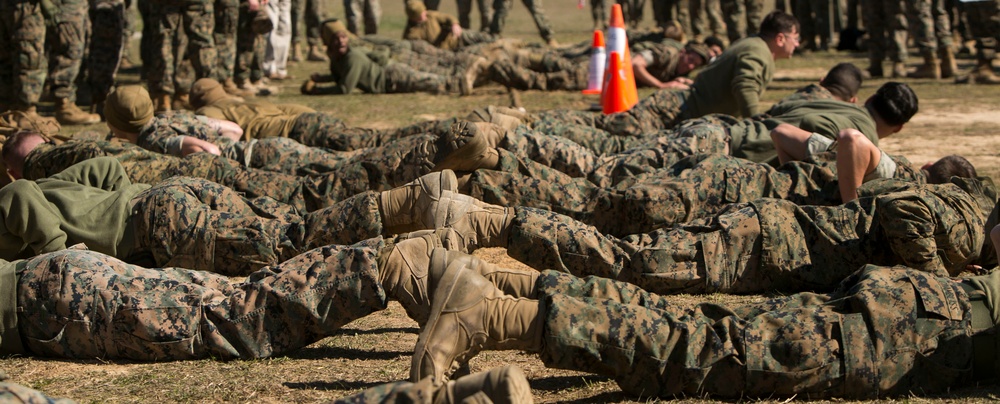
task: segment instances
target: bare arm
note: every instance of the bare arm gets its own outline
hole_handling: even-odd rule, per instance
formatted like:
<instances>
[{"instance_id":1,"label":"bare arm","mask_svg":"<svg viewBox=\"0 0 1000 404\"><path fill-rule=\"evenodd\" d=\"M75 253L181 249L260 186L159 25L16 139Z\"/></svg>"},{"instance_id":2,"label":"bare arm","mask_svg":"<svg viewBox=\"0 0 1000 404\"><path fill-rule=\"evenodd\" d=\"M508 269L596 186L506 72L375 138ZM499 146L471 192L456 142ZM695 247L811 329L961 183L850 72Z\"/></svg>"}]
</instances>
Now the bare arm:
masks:
<instances>
[{"instance_id":1,"label":"bare arm","mask_svg":"<svg viewBox=\"0 0 1000 404\"><path fill-rule=\"evenodd\" d=\"M216 118L204 117L202 120L216 130L220 136L223 136L231 139L237 141L241 140L244 132L240 126L234 122Z\"/></svg>"},{"instance_id":2,"label":"bare arm","mask_svg":"<svg viewBox=\"0 0 1000 404\"><path fill-rule=\"evenodd\" d=\"M189 136L185 136L181 145L181 155L184 156L199 152L205 152L216 155L220 155L221 153L217 146L209 142Z\"/></svg>"},{"instance_id":3,"label":"bare arm","mask_svg":"<svg viewBox=\"0 0 1000 404\"><path fill-rule=\"evenodd\" d=\"M841 197L844 203L857 199L857 189L863 182L864 177L875 170L881 159L881 151L862 133L854 129L844 129L838 134L837 157L838 180Z\"/></svg>"},{"instance_id":4,"label":"bare arm","mask_svg":"<svg viewBox=\"0 0 1000 404\"><path fill-rule=\"evenodd\" d=\"M779 162L783 164L789 161L800 161L808 157L808 140L812 135L812 133L789 124L781 124L772 130L770 134L778 154Z\"/></svg>"}]
</instances>

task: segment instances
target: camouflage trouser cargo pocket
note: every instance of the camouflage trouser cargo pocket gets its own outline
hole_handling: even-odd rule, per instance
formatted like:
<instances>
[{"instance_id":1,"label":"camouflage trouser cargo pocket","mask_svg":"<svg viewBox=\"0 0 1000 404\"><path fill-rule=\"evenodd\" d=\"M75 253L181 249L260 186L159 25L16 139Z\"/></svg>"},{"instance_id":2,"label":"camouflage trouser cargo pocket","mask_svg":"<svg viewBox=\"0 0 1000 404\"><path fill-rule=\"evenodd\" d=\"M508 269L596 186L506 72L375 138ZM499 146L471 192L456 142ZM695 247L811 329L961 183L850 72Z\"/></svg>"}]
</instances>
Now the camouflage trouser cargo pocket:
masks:
<instances>
[{"instance_id":1,"label":"camouflage trouser cargo pocket","mask_svg":"<svg viewBox=\"0 0 1000 404\"><path fill-rule=\"evenodd\" d=\"M196 351L200 337L198 321L202 316L202 308L196 304L189 306L159 306L146 304L156 302L133 298L118 309L113 318L114 342L118 356L142 360L172 360L193 359L199 357Z\"/></svg>"}]
</instances>

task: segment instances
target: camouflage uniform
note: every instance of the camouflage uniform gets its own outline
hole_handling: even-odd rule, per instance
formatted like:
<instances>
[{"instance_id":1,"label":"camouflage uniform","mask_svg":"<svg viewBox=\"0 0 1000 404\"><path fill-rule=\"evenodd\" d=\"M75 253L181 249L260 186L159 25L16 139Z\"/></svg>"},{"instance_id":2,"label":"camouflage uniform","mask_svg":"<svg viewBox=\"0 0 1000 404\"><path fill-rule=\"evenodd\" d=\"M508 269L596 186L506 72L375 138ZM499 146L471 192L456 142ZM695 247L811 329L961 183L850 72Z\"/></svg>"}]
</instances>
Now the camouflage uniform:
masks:
<instances>
[{"instance_id":1,"label":"camouflage uniform","mask_svg":"<svg viewBox=\"0 0 1000 404\"><path fill-rule=\"evenodd\" d=\"M645 0L616 0L616 3L620 5L622 9L623 18L625 23L628 27L635 28L642 22Z\"/></svg>"},{"instance_id":2,"label":"camouflage uniform","mask_svg":"<svg viewBox=\"0 0 1000 404\"><path fill-rule=\"evenodd\" d=\"M35 257L18 266L17 277L18 330L30 355L46 357L121 359L143 361L162 361L204 359L261 358L288 353L329 336L345 324L386 307L386 293L378 281L378 254L386 246L379 237L348 246L329 245L306 251L278 265L268 266L253 273L242 283L224 276L178 268L142 268L96 252L68 249Z\"/></svg>"},{"instance_id":3,"label":"camouflage uniform","mask_svg":"<svg viewBox=\"0 0 1000 404\"><path fill-rule=\"evenodd\" d=\"M556 62L558 64L543 64L540 69L536 70L519 66L510 59L499 59L492 62L487 72L490 80L507 87L520 90L538 90L547 91L560 90L575 91L587 89L589 70L588 65Z\"/></svg>"},{"instance_id":4,"label":"camouflage uniform","mask_svg":"<svg viewBox=\"0 0 1000 404\"><path fill-rule=\"evenodd\" d=\"M359 29L362 24L362 17L364 21L364 35L373 35L378 33L380 19L382 12L379 0L344 0L345 19L347 23L348 30L352 33L359 35Z\"/></svg>"},{"instance_id":5,"label":"camouflage uniform","mask_svg":"<svg viewBox=\"0 0 1000 404\"><path fill-rule=\"evenodd\" d=\"M729 40L733 42L748 35L755 35L759 32L759 28L764 16L764 9L763 0L723 0L722 5L723 17L728 28Z\"/></svg>"},{"instance_id":6,"label":"camouflage uniform","mask_svg":"<svg viewBox=\"0 0 1000 404\"><path fill-rule=\"evenodd\" d=\"M322 9L322 1L318 0L292 0L292 37L291 42L293 45L299 43L303 25L308 46L323 46L320 34L320 24L324 19Z\"/></svg>"},{"instance_id":7,"label":"camouflage uniform","mask_svg":"<svg viewBox=\"0 0 1000 404\"><path fill-rule=\"evenodd\" d=\"M543 40L548 41L554 38L554 34L551 28L548 20L544 13L541 0L521 0L531 15L540 34ZM493 5L494 14L490 26L489 32L493 35L498 37L502 34L506 19L515 0L494 0Z\"/></svg>"},{"instance_id":8,"label":"camouflage uniform","mask_svg":"<svg viewBox=\"0 0 1000 404\"><path fill-rule=\"evenodd\" d=\"M46 21L40 1L2 1L0 5L0 64L0 95L5 103L10 103L9 107L21 108L35 106L39 100L48 70L45 45L46 29Z\"/></svg>"},{"instance_id":9,"label":"camouflage uniform","mask_svg":"<svg viewBox=\"0 0 1000 404\"><path fill-rule=\"evenodd\" d=\"M957 385L991 377L993 368L972 378L974 353L972 314L964 284L908 268L865 265L842 281L832 294L803 293L729 306L708 302L692 304L653 294L629 284L596 277L581 278L545 270L538 282L542 336L540 359L549 367L596 373L612 377L625 393L659 398L716 396L734 399L788 397L869 399L879 397L945 392Z\"/></svg>"},{"instance_id":10,"label":"camouflage uniform","mask_svg":"<svg viewBox=\"0 0 1000 404\"><path fill-rule=\"evenodd\" d=\"M516 208L506 245L508 255L535 268L551 268L581 276L592 275L630 282L654 293L758 293L774 291L828 290L850 274L850 269L868 263L883 265L903 264L941 276L958 274L971 264L996 264L994 248L983 240L996 222L995 211L990 224L986 219L996 204L996 190L974 180L953 179L954 184L916 186L884 180L879 184L898 191L858 199L840 206L797 206L789 201L766 199L731 206L716 216L673 228L631 235L621 239L601 234L594 228L555 213L529 208Z\"/></svg>"},{"instance_id":11,"label":"camouflage uniform","mask_svg":"<svg viewBox=\"0 0 1000 404\"><path fill-rule=\"evenodd\" d=\"M666 168L628 178L610 187L599 187L583 178L574 178L537 163L515 158L502 150L498 170L477 170L469 177L470 195L482 201L503 206L523 206L549 210L593 226L600 232L614 236L649 232L717 214L731 204L749 202L762 198L786 199L798 205L836 205L842 202L839 195L835 153L826 153L820 158L802 162L789 162L777 169L765 164L755 163L723 154L700 154L685 158ZM924 176L901 157L893 157L898 161L896 178L920 184L927 182Z\"/></svg>"},{"instance_id":12,"label":"camouflage uniform","mask_svg":"<svg viewBox=\"0 0 1000 404\"><path fill-rule=\"evenodd\" d=\"M690 0L690 5L692 24L694 39L703 39L709 36L715 36L719 38L728 38L727 29L722 16L721 0Z\"/></svg>"},{"instance_id":13,"label":"camouflage uniform","mask_svg":"<svg viewBox=\"0 0 1000 404\"><path fill-rule=\"evenodd\" d=\"M800 46L804 49L811 50L827 50L831 41L831 23L829 14L830 0L796 0L795 14L800 23L802 42ZM816 39L818 35L820 42L817 46Z\"/></svg>"},{"instance_id":14,"label":"camouflage uniform","mask_svg":"<svg viewBox=\"0 0 1000 404\"><path fill-rule=\"evenodd\" d=\"M172 95L176 93L185 94L195 79L207 77L216 77L215 72L217 65L217 53L214 47L214 2L210 0L186 0L182 1L164 0L149 0L151 14L148 23L157 28L153 30L154 37L150 44L153 48L151 56L150 67L147 72L148 87L154 96L163 94ZM180 60L185 59L180 55L186 55L191 60L195 75L186 86L182 82L175 88L174 82ZM176 49L174 40L178 30L182 30L187 38L187 49Z\"/></svg>"},{"instance_id":15,"label":"camouflage uniform","mask_svg":"<svg viewBox=\"0 0 1000 404\"><path fill-rule=\"evenodd\" d=\"M870 40L868 41L870 62L872 63L871 70L881 73L881 63L887 57L894 63L905 63L907 58L906 42L907 36L907 25L906 16L901 6L902 2L895 0L875 0L873 1L861 1L865 25L868 29Z\"/></svg>"},{"instance_id":16,"label":"camouflage uniform","mask_svg":"<svg viewBox=\"0 0 1000 404\"><path fill-rule=\"evenodd\" d=\"M91 0L89 13L91 30L91 34L89 39L88 68L88 82L95 104L103 100L115 83L115 78L129 40L129 34L126 30L126 18L127 6L124 0Z\"/></svg>"},{"instance_id":17,"label":"camouflage uniform","mask_svg":"<svg viewBox=\"0 0 1000 404\"><path fill-rule=\"evenodd\" d=\"M85 45L88 3L84 0L62 0L53 1L53 5L58 8L58 13L50 18L54 20L48 35L50 42L48 49L50 55L48 80L50 81L53 95L58 99L67 99L75 102L76 96L76 81L79 74L84 54Z\"/></svg>"},{"instance_id":18,"label":"camouflage uniform","mask_svg":"<svg viewBox=\"0 0 1000 404\"><path fill-rule=\"evenodd\" d=\"M237 57L237 39L239 31L240 0L214 0L214 12L215 20L213 36L217 62L214 78L221 83L234 77Z\"/></svg>"},{"instance_id":19,"label":"camouflage uniform","mask_svg":"<svg viewBox=\"0 0 1000 404\"><path fill-rule=\"evenodd\" d=\"M1000 1L996 0L986 1L962 3L961 7L964 8L966 17L968 21L968 26L972 36L976 39L977 57L981 63L987 61L993 61L996 57L998 43L1000 43Z\"/></svg>"},{"instance_id":20,"label":"camouflage uniform","mask_svg":"<svg viewBox=\"0 0 1000 404\"><path fill-rule=\"evenodd\" d=\"M239 9L238 25L236 39L236 62L234 70L234 81L238 84L246 84L259 81L263 76L262 64L264 58L266 43L264 36L255 32L252 25L255 13L250 11L247 2L241 2Z\"/></svg>"},{"instance_id":21,"label":"camouflage uniform","mask_svg":"<svg viewBox=\"0 0 1000 404\"><path fill-rule=\"evenodd\" d=\"M929 58L936 59L938 55L938 49L950 48L952 44L951 28L948 14L946 10L946 0L917 0L908 4L908 10L911 15L910 21L915 25L912 30L916 42L922 55Z\"/></svg>"},{"instance_id":22,"label":"camouflage uniform","mask_svg":"<svg viewBox=\"0 0 1000 404\"><path fill-rule=\"evenodd\" d=\"M26 156L23 171L24 178L32 180L49 177L77 163L96 157L110 156L119 160L132 183L159 184L175 176L197 177L223 185L241 193L248 198L267 197L291 206L297 212L303 213L326 208L352 196L368 191L384 191L411 181L433 169L434 136L425 135L405 138L392 148L373 149L339 161L322 174L311 177L298 176L244 167L231 160L206 153L197 153L181 158L151 152L128 143L101 141L70 141L57 146L41 145Z\"/></svg>"},{"instance_id":23,"label":"camouflage uniform","mask_svg":"<svg viewBox=\"0 0 1000 404\"><path fill-rule=\"evenodd\" d=\"M42 392L19 384L8 382L0 382L0 401L11 403L38 404L74 404L74 401L69 399L54 399L46 395Z\"/></svg>"}]
</instances>

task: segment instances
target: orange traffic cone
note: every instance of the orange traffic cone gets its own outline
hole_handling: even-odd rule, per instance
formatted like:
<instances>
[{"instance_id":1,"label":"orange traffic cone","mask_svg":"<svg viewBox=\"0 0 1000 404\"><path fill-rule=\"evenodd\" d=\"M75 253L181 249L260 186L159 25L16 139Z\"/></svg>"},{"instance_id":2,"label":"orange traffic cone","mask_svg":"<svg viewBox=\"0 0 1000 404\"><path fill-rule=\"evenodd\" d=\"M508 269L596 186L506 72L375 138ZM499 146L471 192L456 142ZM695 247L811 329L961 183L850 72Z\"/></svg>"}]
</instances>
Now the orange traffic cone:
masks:
<instances>
[{"instance_id":1,"label":"orange traffic cone","mask_svg":"<svg viewBox=\"0 0 1000 404\"><path fill-rule=\"evenodd\" d=\"M607 59L605 52L605 44L603 32L599 30L595 30L593 34L593 41L591 57L589 68L588 84L587 89L583 90L583 94L602 94L603 82L605 74L605 70Z\"/></svg>"},{"instance_id":2,"label":"orange traffic cone","mask_svg":"<svg viewBox=\"0 0 1000 404\"><path fill-rule=\"evenodd\" d=\"M625 93L628 87L626 71L622 56L617 52L611 52L609 56L610 65L607 70L607 74L604 80L605 90L602 96L603 114L609 114L627 111L637 102L629 102Z\"/></svg>"},{"instance_id":3,"label":"orange traffic cone","mask_svg":"<svg viewBox=\"0 0 1000 404\"><path fill-rule=\"evenodd\" d=\"M607 51L609 54L613 52L618 52L622 59L623 67L626 76L622 92L628 106L626 109L630 108L638 102L638 96L631 61L631 56L627 40L625 26L621 6L620 4L614 4L612 7L611 17L607 35ZM607 92L608 81L604 81L604 92ZM609 56L608 63L610 69L611 59ZM603 94L602 99L607 99Z\"/></svg>"}]
</instances>

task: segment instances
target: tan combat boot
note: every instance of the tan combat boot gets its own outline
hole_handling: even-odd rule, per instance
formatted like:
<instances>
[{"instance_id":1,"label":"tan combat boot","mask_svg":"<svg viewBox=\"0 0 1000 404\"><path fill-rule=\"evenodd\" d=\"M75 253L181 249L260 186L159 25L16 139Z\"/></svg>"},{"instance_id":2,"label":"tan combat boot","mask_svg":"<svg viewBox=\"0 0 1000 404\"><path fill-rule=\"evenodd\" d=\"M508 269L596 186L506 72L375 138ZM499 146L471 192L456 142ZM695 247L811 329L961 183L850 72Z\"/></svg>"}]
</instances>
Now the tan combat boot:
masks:
<instances>
[{"instance_id":1,"label":"tan combat boot","mask_svg":"<svg viewBox=\"0 0 1000 404\"><path fill-rule=\"evenodd\" d=\"M62 98L57 101L56 118L60 124L67 125L82 125L98 123L102 120L99 115L86 112L80 109L74 102L67 98Z\"/></svg>"},{"instance_id":2,"label":"tan combat boot","mask_svg":"<svg viewBox=\"0 0 1000 404\"><path fill-rule=\"evenodd\" d=\"M450 170L427 174L405 185L381 192L379 199L379 203L383 227L390 233L403 233L411 231L428 229L430 227L422 226L418 222L424 211L437 202L443 193L457 191L458 183L455 173Z\"/></svg>"},{"instance_id":3,"label":"tan combat boot","mask_svg":"<svg viewBox=\"0 0 1000 404\"><path fill-rule=\"evenodd\" d=\"M501 112L500 107L505 110L518 111L510 108L502 107L488 106L484 108L479 108L473 111L468 115L464 119L470 122L487 122L495 124L504 129L513 129L524 123L521 119L513 115Z\"/></svg>"},{"instance_id":4,"label":"tan combat boot","mask_svg":"<svg viewBox=\"0 0 1000 404\"><path fill-rule=\"evenodd\" d=\"M899 62L895 62L893 65L892 78L903 78L907 77L907 73L906 64Z\"/></svg>"},{"instance_id":5,"label":"tan combat boot","mask_svg":"<svg viewBox=\"0 0 1000 404\"><path fill-rule=\"evenodd\" d=\"M488 133L482 130L476 123L460 121L452 124L447 132L439 137L438 145L438 156L434 170L448 169L458 171L474 171L478 169L490 169L495 168L499 161L499 155L494 146L500 141L491 137L496 133Z\"/></svg>"},{"instance_id":6,"label":"tan combat boot","mask_svg":"<svg viewBox=\"0 0 1000 404\"><path fill-rule=\"evenodd\" d=\"M254 91L250 91L240 88L231 77L222 82L223 88L227 94L239 97L250 97L254 96Z\"/></svg>"},{"instance_id":7,"label":"tan combat boot","mask_svg":"<svg viewBox=\"0 0 1000 404\"><path fill-rule=\"evenodd\" d=\"M522 370L515 366L506 366L487 371L461 377L456 380L447 382L434 394L434 403L460 403L529 404L533 403L533 398L528 381Z\"/></svg>"},{"instance_id":8,"label":"tan combat boot","mask_svg":"<svg viewBox=\"0 0 1000 404\"><path fill-rule=\"evenodd\" d=\"M957 66L953 51L951 47L940 47L938 50L938 55L940 59L941 78L949 78L954 77L957 73Z\"/></svg>"},{"instance_id":9,"label":"tan combat boot","mask_svg":"<svg viewBox=\"0 0 1000 404\"><path fill-rule=\"evenodd\" d=\"M973 72L975 82L979 84L1000 84L1000 78L994 73L991 60L982 60L977 66Z\"/></svg>"},{"instance_id":10,"label":"tan combat boot","mask_svg":"<svg viewBox=\"0 0 1000 404\"><path fill-rule=\"evenodd\" d=\"M318 45L310 45L308 55L307 57L309 61L328 61L329 59L323 50L322 51Z\"/></svg>"},{"instance_id":11,"label":"tan combat boot","mask_svg":"<svg viewBox=\"0 0 1000 404\"><path fill-rule=\"evenodd\" d=\"M302 51L301 44L295 41L292 45L288 58L288 62L298 62L302 61L303 56L302 55Z\"/></svg>"},{"instance_id":12,"label":"tan combat boot","mask_svg":"<svg viewBox=\"0 0 1000 404\"><path fill-rule=\"evenodd\" d=\"M477 78L484 73L489 66L489 62L483 57L476 57L466 68L460 79L461 87L460 89L461 95L471 95L476 82Z\"/></svg>"},{"instance_id":13,"label":"tan combat boot","mask_svg":"<svg viewBox=\"0 0 1000 404\"><path fill-rule=\"evenodd\" d=\"M924 55L924 64L918 66L916 70L907 76L911 78L921 78L940 79L942 75L940 66L940 62L935 55Z\"/></svg>"},{"instance_id":14,"label":"tan combat boot","mask_svg":"<svg viewBox=\"0 0 1000 404\"><path fill-rule=\"evenodd\" d=\"M171 96L168 94L161 94L153 97L154 111L158 113L163 112L171 111L172 107Z\"/></svg>"},{"instance_id":15,"label":"tan combat boot","mask_svg":"<svg viewBox=\"0 0 1000 404\"><path fill-rule=\"evenodd\" d=\"M436 381L444 381L448 375L462 363L466 362L483 349L540 351L542 347L542 318L538 301L506 295L479 273L478 266L485 264L477 257L437 248L432 254L432 266L446 266L445 270L431 269L442 274L431 298L432 304L427 324L423 328L417 342L411 365L411 380L415 381L431 375Z\"/></svg>"},{"instance_id":16,"label":"tan combat boot","mask_svg":"<svg viewBox=\"0 0 1000 404\"><path fill-rule=\"evenodd\" d=\"M172 109L180 111L181 110L191 110L189 99L190 98L188 94L176 94L172 102Z\"/></svg>"}]
</instances>

